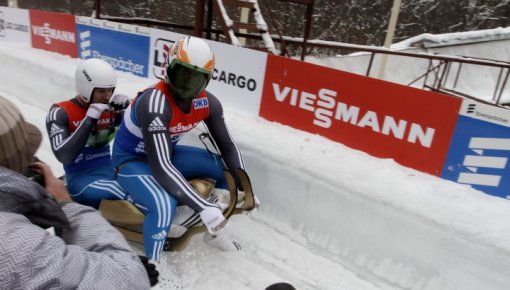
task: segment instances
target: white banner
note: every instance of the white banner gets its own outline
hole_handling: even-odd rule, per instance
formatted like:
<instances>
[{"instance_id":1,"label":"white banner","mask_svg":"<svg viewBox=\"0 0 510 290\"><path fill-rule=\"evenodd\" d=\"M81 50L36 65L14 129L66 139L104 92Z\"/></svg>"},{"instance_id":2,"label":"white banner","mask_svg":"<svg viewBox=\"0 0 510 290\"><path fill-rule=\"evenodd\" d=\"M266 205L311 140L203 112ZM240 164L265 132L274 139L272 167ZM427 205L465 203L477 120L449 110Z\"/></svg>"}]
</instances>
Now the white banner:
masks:
<instances>
[{"instance_id":1,"label":"white banner","mask_svg":"<svg viewBox=\"0 0 510 290\"><path fill-rule=\"evenodd\" d=\"M76 23L94 26L102 28L125 32L149 36L151 28L122 23L115 22L99 19L97 19L85 16L76 16Z\"/></svg>"},{"instance_id":2,"label":"white banner","mask_svg":"<svg viewBox=\"0 0 510 290\"><path fill-rule=\"evenodd\" d=\"M225 106L238 111L252 115L258 116L260 105L267 58L267 54L262 52L208 40L206 40L214 51L216 59L216 64L212 79L207 88L207 90L215 95L222 103ZM151 46L149 72L149 77L163 79L163 73L161 65L164 63L163 48L165 45L169 47L177 40L185 35L161 30L153 29L151 35Z\"/></svg>"},{"instance_id":3,"label":"white banner","mask_svg":"<svg viewBox=\"0 0 510 290\"><path fill-rule=\"evenodd\" d=\"M19 9L16 8L0 7L0 41L3 41L21 43L31 45L30 25L29 14L29 10Z\"/></svg>"},{"instance_id":4,"label":"white banner","mask_svg":"<svg viewBox=\"0 0 510 290\"><path fill-rule=\"evenodd\" d=\"M464 99L459 114L468 117L485 121L491 123L507 127L510 127L510 109L499 107L493 105L483 104L483 103L468 99Z\"/></svg>"}]
</instances>

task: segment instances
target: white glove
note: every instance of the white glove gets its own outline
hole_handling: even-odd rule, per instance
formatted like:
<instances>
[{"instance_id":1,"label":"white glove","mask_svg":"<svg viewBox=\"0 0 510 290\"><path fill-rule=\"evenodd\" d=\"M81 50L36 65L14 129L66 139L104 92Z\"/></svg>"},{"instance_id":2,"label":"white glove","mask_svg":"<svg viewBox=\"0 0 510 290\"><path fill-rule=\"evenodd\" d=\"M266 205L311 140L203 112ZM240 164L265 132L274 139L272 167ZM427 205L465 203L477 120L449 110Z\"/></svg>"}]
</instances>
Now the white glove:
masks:
<instances>
[{"instance_id":1,"label":"white glove","mask_svg":"<svg viewBox=\"0 0 510 290\"><path fill-rule=\"evenodd\" d=\"M103 112L104 111L110 108L108 104L98 103L94 103L89 106L89 107L86 114L87 116L92 118L98 120Z\"/></svg>"},{"instance_id":2,"label":"white glove","mask_svg":"<svg viewBox=\"0 0 510 290\"><path fill-rule=\"evenodd\" d=\"M129 105L131 101L129 97L125 95L121 94L117 94L110 99L110 104L116 112L117 111L118 111L126 109Z\"/></svg>"},{"instance_id":3,"label":"white glove","mask_svg":"<svg viewBox=\"0 0 510 290\"><path fill-rule=\"evenodd\" d=\"M213 234L221 229L226 225L227 221L224 217L221 210L219 208L215 207L209 206L200 212L200 216L202 220L202 221L206 226L208 230L209 233Z\"/></svg>"}]
</instances>

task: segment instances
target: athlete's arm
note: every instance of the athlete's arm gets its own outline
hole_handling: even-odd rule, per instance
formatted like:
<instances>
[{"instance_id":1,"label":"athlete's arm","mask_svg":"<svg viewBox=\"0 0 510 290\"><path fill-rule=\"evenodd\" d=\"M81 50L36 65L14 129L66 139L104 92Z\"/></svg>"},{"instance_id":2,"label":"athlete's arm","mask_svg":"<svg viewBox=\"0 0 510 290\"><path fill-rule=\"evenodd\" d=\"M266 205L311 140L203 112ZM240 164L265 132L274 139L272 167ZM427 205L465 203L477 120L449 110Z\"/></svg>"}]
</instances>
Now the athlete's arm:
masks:
<instances>
[{"instance_id":1,"label":"athlete's arm","mask_svg":"<svg viewBox=\"0 0 510 290\"><path fill-rule=\"evenodd\" d=\"M157 182L168 192L195 211L199 212L203 210L205 206L218 206L208 202L201 197L191 186L177 169L173 165L171 161L172 148L171 135L169 131L169 122L172 117L172 111L162 92L155 89L144 91L144 94L138 97L137 103L135 107L136 120L141 128L144 142L144 146L152 173Z\"/></svg>"},{"instance_id":2,"label":"athlete's arm","mask_svg":"<svg viewBox=\"0 0 510 290\"><path fill-rule=\"evenodd\" d=\"M218 145L220 152L228 167L236 176L235 169L239 168L245 169L241 153L232 138L224 121L223 110L222 106L218 99L211 93L207 92L209 103L209 116L204 121L217 145Z\"/></svg>"},{"instance_id":3,"label":"athlete's arm","mask_svg":"<svg viewBox=\"0 0 510 290\"><path fill-rule=\"evenodd\" d=\"M69 117L65 110L58 106L54 105L48 114L46 120L46 127L49 137L52 150L57 159L64 164L72 163L80 153L82 149L86 144L90 132L97 121L97 120L86 116L75 131L71 134L68 127Z\"/></svg>"}]
</instances>

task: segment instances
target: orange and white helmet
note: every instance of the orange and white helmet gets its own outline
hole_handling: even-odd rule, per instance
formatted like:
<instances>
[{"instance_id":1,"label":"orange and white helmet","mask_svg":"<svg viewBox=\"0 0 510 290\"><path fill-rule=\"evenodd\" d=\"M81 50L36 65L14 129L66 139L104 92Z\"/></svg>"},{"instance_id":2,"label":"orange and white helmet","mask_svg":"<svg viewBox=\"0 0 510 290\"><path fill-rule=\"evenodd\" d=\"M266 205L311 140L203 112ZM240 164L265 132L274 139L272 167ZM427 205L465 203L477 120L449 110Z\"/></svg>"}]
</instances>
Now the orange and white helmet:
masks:
<instances>
[{"instance_id":1,"label":"orange and white helmet","mask_svg":"<svg viewBox=\"0 0 510 290\"><path fill-rule=\"evenodd\" d=\"M214 54L209 45L202 39L194 37L186 36L173 44L170 49L165 62L165 80L175 96L184 100L191 100L200 94L206 87L212 76L215 63Z\"/></svg>"}]
</instances>

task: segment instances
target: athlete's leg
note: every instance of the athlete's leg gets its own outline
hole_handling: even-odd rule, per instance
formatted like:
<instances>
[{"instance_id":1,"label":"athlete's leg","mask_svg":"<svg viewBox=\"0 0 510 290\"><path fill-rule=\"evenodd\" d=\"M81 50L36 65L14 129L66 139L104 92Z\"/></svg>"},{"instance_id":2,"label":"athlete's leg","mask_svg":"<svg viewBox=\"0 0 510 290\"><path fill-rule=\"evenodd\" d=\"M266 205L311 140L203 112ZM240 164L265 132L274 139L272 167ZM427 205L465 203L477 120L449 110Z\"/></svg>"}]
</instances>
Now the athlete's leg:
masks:
<instances>
[{"instance_id":1,"label":"athlete's leg","mask_svg":"<svg viewBox=\"0 0 510 290\"><path fill-rule=\"evenodd\" d=\"M133 200L146 208L146 215L143 227L144 247L146 256L152 260L159 260L171 223L175 211L176 199L165 191L152 176L148 163L137 161L127 162L122 166L117 176L117 180L121 186L128 190L129 194Z\"/></svg>"},{"instance_id":2,"label":"athlete's leg","mask_svg":"<svg viewBox=\"0 0 510 290\"><path fill-rule=\"evenodd\" d=\"M215 187L226 189L227 187L226 181L223 172L223 167L222 162L219 156L210 153L206 150L201 148L183 145L176 145L173 150L171 159L172 163L182 174L187 180L195 178L206 177L215 179L217 183Z\"/></svg>"},{"instance_id":3,"label":"athlete's leg","mask_svg":"<svg viewBox=\"0 0 510 290\"><path fill-rule=\"evenodd\" d=\"M91 206L97 209L102 199L113 200L123 200L127 199L127 193L118 183L115 179L115 174L112 167L101 167L99 168L95 168L80 172L67 177L68 180L67 187L73 200L78 203Z\"/></svg>"}]
</instances>

